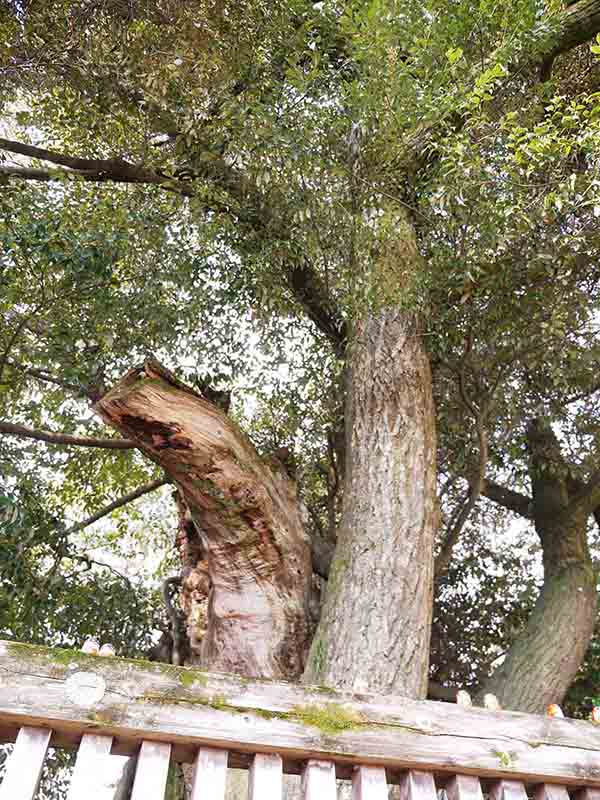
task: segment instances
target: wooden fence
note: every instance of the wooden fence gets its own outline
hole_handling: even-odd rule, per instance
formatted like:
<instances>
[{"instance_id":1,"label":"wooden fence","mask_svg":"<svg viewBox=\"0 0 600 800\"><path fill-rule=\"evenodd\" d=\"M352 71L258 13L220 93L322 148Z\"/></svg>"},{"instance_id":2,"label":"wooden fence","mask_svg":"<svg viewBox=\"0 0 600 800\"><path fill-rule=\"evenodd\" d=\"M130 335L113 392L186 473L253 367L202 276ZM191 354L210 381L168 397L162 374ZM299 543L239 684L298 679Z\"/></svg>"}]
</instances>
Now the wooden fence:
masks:
<instances>
[{"instance_id":1,"label":"wooden fence","mask_svg":"<svg viewBox=\"0 0 600 800\"><path fill-rule=\"evenodd\" d=\"M49 746L78 748L68 800L154 800L163 799L170 762L194 763L192 800L223 800L228 766L249 769L249 800L280 800L283 772L302 773L303 800L335 800L337 778L352 779L354 800L386 800L388 784L399 783L403 800L436 800L442 787L450 800L482 800L482 791L493 800L570 800L600 800L600 727L588 722L456 706L435 702L334 692L324 687L312 687L243 678L154 663L96 656L0 641L0 742L16 742L0 788L0 800L32 800Z\"/></svg>"}]
</instances>

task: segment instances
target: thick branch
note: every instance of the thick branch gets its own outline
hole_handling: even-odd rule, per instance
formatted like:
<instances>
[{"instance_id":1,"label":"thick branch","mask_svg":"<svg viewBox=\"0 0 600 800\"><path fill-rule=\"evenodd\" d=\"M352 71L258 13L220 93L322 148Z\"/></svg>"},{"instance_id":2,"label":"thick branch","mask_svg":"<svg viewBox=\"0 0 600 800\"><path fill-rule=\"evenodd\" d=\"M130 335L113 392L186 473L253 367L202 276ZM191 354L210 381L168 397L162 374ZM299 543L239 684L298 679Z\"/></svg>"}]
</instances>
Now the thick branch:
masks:
<instances>
[{"instance_id":1,"label":"thick branch","mask_svg":"<svg viewBox=\"0 0 600 800\"><path fill-rule=\"evenodd\" d=\"M295 485L278 463L262 460L250 442L220 409L183 384L153 360L131 371L95 405L104 420L135 441L137 446L166 472L182 493L196 526L202 531L212 588L208 614L208 629L202 641L200 662L212 668L249 675L292 678L300 675L308 642L307 607L311 576L310 550L302 525Z\"/></svg>"},{"instance_id":2,"label":"thick branch","mask_svg":"<svg viewBox=\"0 0 600 800\"><path fill-rule=\"evenodd\" d=\"M132 449L136 447L135 441L127 439L108 439L87 437L83 437L34 429L24 426L0 421L0 434L5 434L12 435L23 438L28 438L53 444L62 445L70 445L108 449Z\"/></svg>"},{"instance_id":3,"label":"thick branch","mask_svg":"<svg viewBox=\"0 0 600 800\"><path fill-rule=\"evenodd\" d=\"M600 0L578 0L580 1L565 8L560 14L555 29L541 39L534 55L524 59L531 66L540 65L551 60L577 46L590 41L600 32Z\"/></svg>"},{"instance_id":4,"label":"thick branch","mask_svg":"<svg viewBox=\"0 0 600 800\"><path fill-rule=\"evenodd\" d=\"M68 535L82 530L121 507L153 491L169 482L166 478L160 478L151 482L144 484L131 492L119 498L107 505L91 516L69 528L65 533Z\"/></svg>"},{"instance_id":5,"label":"thick branch","mask_svg":"<svg viewBox=\"0 0 600 800\"><path fill-rule=\"evenodd\" d=\"M481 494L488 499L517 514L529 520L533 520L532 500L527 496L507 488L491 480L486 479L483 484Z\"/></svg>"},{"instance_id":6,"label":"thick branch","mask_svg":"<svg viewBox=\"0 0 600 800\"><path fill-rule=\"evenodd\" d=\"M77 174L94 176L98 179L106 179L136 183L157 183L161 184L167 182L168 178L141 166L132 164L120 158L110 159L100 159L75 157L16 141L0 138L0 150L26 156L67 168Z\"/></svg>"}]
</instances>

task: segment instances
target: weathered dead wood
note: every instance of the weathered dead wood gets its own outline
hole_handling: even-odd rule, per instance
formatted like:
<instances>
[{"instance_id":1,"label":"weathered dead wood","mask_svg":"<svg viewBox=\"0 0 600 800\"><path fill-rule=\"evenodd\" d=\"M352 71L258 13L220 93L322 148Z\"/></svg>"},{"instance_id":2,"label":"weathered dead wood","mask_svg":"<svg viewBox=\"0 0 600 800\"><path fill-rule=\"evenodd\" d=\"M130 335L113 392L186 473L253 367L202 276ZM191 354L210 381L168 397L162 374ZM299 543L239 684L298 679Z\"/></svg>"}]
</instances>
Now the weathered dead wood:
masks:
<instances>
[{"instance_id":1,"label":"weathered dead wood","mask_svg":"<svg viewBox=\"0 0 600 800\"><path fill-rule=\"evenodd\" d=\"M200 534L207 556L211 587L207 626L199 659L202 666L254 676L295 678L301 674L304 665L308 633L306 612L311 573L310 548L302 523L294 484L278 465L261 458L249 440L220 409L186 386L153 359L131 371L95 405L102 418L129 438L150 458L160 465L181 491Z\"/></svg>"},{"instance_id":2,"label":"weathered dead wood","mask_svg":"<svg viewBox=\"0 0 600 800\"><path fill-rule=\"evenodd\" d=\"M592 723L509 712L497 712L405 698L364 696L280 682L259 681L167 665L85 655L9 643L0 643L0 728L30 726L49 727L72 742L85 733L109 736L122 743L140 743L145 740L170 743L190 761L195 757L194 748L202 747L249 753L279 753L286 764L312 759L334 761L338 767L351 764L382 766L395 770L473 775L501 780L600 788L600 729ZM96 693L84 695L68 690L82 672Z\"/></svg>"}]
</instances>

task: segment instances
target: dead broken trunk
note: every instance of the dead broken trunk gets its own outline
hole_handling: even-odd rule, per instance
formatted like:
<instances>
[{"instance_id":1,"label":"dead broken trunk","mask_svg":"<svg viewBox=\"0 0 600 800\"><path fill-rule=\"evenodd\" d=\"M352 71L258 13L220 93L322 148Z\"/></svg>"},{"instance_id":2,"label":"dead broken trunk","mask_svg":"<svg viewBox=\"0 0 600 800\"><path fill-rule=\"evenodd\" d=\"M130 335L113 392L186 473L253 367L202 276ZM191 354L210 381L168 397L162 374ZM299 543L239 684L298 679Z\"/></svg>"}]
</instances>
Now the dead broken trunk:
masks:
<instances>
[{"instance_id":1,"label":"dead broken trunk","mask_svg":"<svg viewBox=\"0 0 600 800\"><path fill-rule=\"evenodd\" d=\"M222 411L179 381L152 359L132 371L96 403L96 409L103 419L137 444L141 450L164 470L183 495L201 538L208 565L210 588L207 628L202 640L199 662L210 669L259 677L296 679L303 670L308 644L307 608L311 577L310 547L299 513L295 486L279 464L261 458L249 440Z\"/></svg>"}]
</instances>

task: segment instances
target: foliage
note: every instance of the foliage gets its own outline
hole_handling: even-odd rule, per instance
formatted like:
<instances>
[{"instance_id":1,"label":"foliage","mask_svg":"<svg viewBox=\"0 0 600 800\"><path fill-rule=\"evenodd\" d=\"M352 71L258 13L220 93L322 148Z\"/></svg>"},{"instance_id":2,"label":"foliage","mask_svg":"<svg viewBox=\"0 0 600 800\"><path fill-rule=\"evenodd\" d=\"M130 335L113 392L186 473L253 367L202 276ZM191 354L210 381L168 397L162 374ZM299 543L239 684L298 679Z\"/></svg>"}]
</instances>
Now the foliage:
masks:
<instances>
[{"instance_id":1,"label":"foliage","mask_svg":"<svg viewBox=\"0 0 600 800\"><path fill-rule=\"evenodd\" d=\"M517 67L556 21L537 0L501 4L470 0L420 2L305 0L229 2L29 0L0 11L0 96L10 137L86 159L119 159L157 176L162 183L114 182L51 164L48 183L5 181L0 196L0 398L2 414L16 422L91 436L103 434L85 396L112 381L151 351L187 380L234 388L234 416L266 451L285 446L294 448L298 479L315 529L329 530L339 511L341 476L332 476L332 437L340 428L345 365L307 305L295 268L306 265L347 326L376 305L401 302L420 313L432 362L439 434L439 467L444 521L452 520L479 452L474 411L484 409L489 449L486 475L523 491L528 482L527 423L537 415L554 422L577 479L586 480L596 467L599 441L597 312L600 271L598 148L600 144L597 45L562 55L546 83ZM93 629L111 635L132 619L127 641L133 650L144 647L154 607L148 590L88 566L77 542L65 535L68 517L79 518L152 477L147 463L134 451L58 450L3 440L0 458L8 546L1 579L23 602L0 605L1 626L17 637L70 643ZM486 512L471 526L439 593L433 677L472 685L511 640L530 607L538 577L530 562L537 542L531 529L505 551L495 543L505 533L507 522ZM393 288L382 285L376 268L400 239L407 215L415 225L424 265ZM127 510L105 536L102 545L115 554L132 521Z\"/></svg>"}]
</instances>

